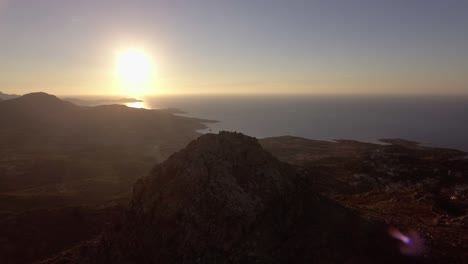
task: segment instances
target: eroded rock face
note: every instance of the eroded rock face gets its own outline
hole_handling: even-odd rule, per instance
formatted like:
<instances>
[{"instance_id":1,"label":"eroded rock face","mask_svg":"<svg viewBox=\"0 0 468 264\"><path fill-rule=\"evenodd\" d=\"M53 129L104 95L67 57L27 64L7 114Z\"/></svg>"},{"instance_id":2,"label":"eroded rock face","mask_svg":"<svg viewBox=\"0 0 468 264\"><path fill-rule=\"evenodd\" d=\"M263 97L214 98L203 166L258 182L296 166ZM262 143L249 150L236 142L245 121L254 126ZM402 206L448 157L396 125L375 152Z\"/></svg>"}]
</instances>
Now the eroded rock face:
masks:
<instances>
[{"instance_id":1,"label":"eroded rock face","mask_svg":"<svg viewBox=\"0 0 468 264\"><path fill-rule=\"evenodd\" d=\"M275 160L269 153L262 151L256 140L239 134L222 133L221 135L207 135L190 144L185 150L176 154L161 166L155 168L152 175L139 181L135 186L132 204L132 211L137 219L145 219L152 226L157 226L165 230L164 234L158 232L154 234L162 247L167 246L172 240L185 242L173 245L173 250L180 252L190 249L190 254L197 255L206 251L228 252L234 249L249 233L262 214L274 207L291 202L291 195L294 191L294 180L295 174L292 168ZM151 247L155 243L151 241Z\"/></svg>"},{"instance_id":2,"label":"eroded rock face","mask_svg":"<svg viewBox=\"0 0 468 264\"><path fill-rule=\"evenodd\" d=\"M302 178L293 167L279 161L261 148L256 139L236 133L222 132L218 135L207 134L190 143L185 149L171 156L168 160L154 168L151 174L136 183L130 210L125 221L106 233L98 240L87 243L43 263L403 263L410 260L402 259L398 252L396 243L387 236L383 225L362 219L346 209L309 190L306 178Z\"/></svg>"},{"instance_id":3,"label":"eroded rock face","mask_svg":"<svg viewBox=\"0 0 468 264\"><path fill-rule=\"evenodd\" d=\"M218 135L209 135L203 136L191 143L182 151L175 154L161 165L156 167L150 175L136 183L128 221L123 227L123 236L118 238L120 241L126 237L134 237L137 242L123 243L118 251L134 251L135 246L144 253L139 254L138 261L155 261L172 262L199 261L206 262L226 260L230 258L239 258L249 254L254 256L267 247L266 243L276 244L279 238L259 229L259 222L263 220L263 227L280 232L283 224L282 214L288 214L287 210L293 202L292 195L295 191L295 170L289 166L279 162L270 154L262 150L256 139L233 133L222 133ZM258 246L259 239L264 241ZM274 214L266 218L265 214Z\"/></svg>"}]
</instances>

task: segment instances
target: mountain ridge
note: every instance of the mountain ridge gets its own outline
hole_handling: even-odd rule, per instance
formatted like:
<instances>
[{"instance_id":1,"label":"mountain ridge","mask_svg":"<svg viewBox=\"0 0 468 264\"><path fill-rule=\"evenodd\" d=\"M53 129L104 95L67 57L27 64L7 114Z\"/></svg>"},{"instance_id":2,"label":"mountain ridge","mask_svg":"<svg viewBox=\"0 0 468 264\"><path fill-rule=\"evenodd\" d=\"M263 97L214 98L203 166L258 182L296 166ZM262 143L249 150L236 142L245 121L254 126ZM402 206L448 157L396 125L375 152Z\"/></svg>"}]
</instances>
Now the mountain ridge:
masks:
<instances>
[{"instance_id":1,"label":"mountain ridge","mask_svg":"<svg viewBox=\"0 0 468 264\"><path fill-rule=\"evenodd\" d=\"M323 263L342 263L346 261L365 263L406 263L398 252L396 241L389 238L382 223L367 220L314 192L310 192L300 174L290 165L280 162L262 148L256 139L238 133L222 132L217 135L206 134L193 141L184 149L174 154L161 164L157 165L148 176L141 179L135 184L132 201L125 220L110 231L105 232L98 240L85 243L78 247L41 263L217 263Z\"/></svg>"},{"instance_id":2,"label":"mountain ridge","mask_svg":"<svg viewBox=\"0 0 468 264\"><path fill-rule=\"evenodd\" d=\"M1 92L0 93L0 100L6 100L13 99L19 97L20 97L20 95L12 94L8 94Z\"/></svg>"},{"instance_id":3,"label":"mountain ridge","mask_svg":"<svg viewBox=\"0 0 468 264\"><path fill-rule=\"evenodd\" d=\"M170 154L183 147L200 134L195 131L206 127L201 119L178 116L163 111L131 108L120 105L89 107L78 106L62 100L55 96L44 93L31 93L18 98L0 102L0 143L2 147L0 153L0 211L17 211L55 207L63 204L76 206L93 204L97 201L104 202L115 197L129 198L129 193L133 181L147 173L155 163L161 161Z\"/></svg>"}]
</instances>

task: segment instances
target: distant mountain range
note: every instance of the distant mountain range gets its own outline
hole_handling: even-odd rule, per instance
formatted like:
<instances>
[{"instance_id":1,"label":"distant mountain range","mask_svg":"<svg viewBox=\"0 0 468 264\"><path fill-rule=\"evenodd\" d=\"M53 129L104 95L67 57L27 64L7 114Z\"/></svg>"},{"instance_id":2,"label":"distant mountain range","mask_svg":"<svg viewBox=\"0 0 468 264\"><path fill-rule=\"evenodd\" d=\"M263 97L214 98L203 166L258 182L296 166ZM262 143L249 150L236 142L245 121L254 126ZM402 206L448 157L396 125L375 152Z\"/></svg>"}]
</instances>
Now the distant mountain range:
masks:
<instances>
[{"instance_id":1,"label":"distant mountain range","mask_svg":"<svg viewBox=\"0 0 468 264\"><path fill-rule=\"evenodd\" d=\"M0 92L0 100L6 100L13 99L21 96L19 95L11 94L7 94Z\"/></svg>"},{"instance_id":2,"label":"distant mountain range","mask_svg":"<svg viewBox=\"0 0 468 264\"><path fill-rule=\"evenodd\" d=\"M96 106L100 105L119 104L142 102L144 102L142 100L133 98L103 99L93 99L85 100L87 99L69 98L63 98L62 100L74 103L74 104L84 106ZM0 92L0 101L3 100L7 100L14 99L20 97L21 97L21 95L11 94L7 94Z\"/></svg>"},{"instance_id":3,"label":"distant mountain range","mask_svg":"<svg viewBox=\"0 0 468 264\"><path fill-rule=\"evenodd\" d=\"M71 205L96 204L119 197L128 198L133 181L144 174L157 162L161 161L174 152L182 148L193 139L200 135L194 131L206 127L201 123L210 121L200 119L177 116L164 111L129 108L121 105L113 105L90 107L79 106L45 93L32 93L13 99L0 101L0 212L52 207L64 204ZM31 203L21 203L30 196ZM61 199L50 199L53 197L61 197Z\"/></svg>"}]
</instances>

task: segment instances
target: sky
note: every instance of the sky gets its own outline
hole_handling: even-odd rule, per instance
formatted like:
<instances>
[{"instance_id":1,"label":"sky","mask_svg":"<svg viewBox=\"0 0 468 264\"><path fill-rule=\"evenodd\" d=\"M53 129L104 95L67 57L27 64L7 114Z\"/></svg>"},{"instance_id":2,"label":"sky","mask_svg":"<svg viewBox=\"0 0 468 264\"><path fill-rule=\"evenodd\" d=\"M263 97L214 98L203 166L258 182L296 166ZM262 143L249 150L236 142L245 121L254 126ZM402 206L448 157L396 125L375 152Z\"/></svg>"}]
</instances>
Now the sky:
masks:
<instances>
[{"instance_id":1,"label":"sky","mask_svg":"<svg viewBox=\"0 0 468 264\"><path fill-rule=\"evenodd\" d=\"M59 95L110 94L122 94L120 79L115 75L116 51L135 48L142 49L150 56L153 63L151 84L147 92L153 94L259 93L362 94L468 94L468 0L213 0L15 0L0 0L0 91L21 94L37 91L43 91Z\"/></svg>"}]
</instances>

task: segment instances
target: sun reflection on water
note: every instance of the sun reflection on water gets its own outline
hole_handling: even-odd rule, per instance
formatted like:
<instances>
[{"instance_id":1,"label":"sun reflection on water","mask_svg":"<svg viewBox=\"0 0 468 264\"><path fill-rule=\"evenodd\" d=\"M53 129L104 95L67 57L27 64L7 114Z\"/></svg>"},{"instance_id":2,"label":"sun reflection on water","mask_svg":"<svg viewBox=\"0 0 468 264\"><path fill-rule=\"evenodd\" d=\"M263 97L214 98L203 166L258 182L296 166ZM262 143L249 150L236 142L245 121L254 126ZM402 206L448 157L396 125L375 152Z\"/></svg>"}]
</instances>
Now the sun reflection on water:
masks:
<instances>
[{"instance_id":1,"label":"sun reflection on water","mask_svg":"<svg viewBox=\"0 0 468 264\"><path fill-rule=\"evenodd\" d=\"M133 108L143 108L147 109L147 107L145 103L143 102L129 102L131 103L126 103L126 106Z\"/></svg>"}]
</instances>

